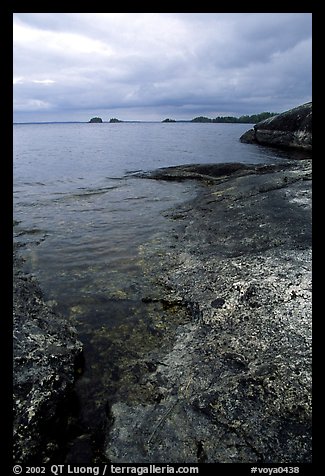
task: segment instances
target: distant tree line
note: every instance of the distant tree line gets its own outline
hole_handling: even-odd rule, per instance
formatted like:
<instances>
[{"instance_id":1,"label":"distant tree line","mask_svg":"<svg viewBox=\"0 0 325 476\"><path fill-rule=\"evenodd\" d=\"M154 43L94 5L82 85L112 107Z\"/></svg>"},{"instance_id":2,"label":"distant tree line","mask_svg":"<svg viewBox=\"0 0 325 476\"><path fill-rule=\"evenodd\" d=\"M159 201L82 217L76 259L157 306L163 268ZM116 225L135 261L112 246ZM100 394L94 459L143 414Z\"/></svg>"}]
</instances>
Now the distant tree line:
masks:
<instances>
[{"instance_id":1,"label":"distant tree line","mask_svg":"<svg viewBox=\"0 0 325 476\"><path fill-rule=\"evenodd\" d=\"M262 112L262 113L250 115L244 115L239 117L229 116L218 116L213 119L206 117L202 116L196 117L190 121L192 122L215 123L248 123L255 124L266 119L274 116L279 113L266 112Z\"/></svg>"},{"instance_id":2,"label":"distant tree line","mask_svg":"<svg viewBox=\"0 0 325 476\"><path fill-rule=\"evenodd\" d=\"M239 117L229 116L218 116L212 119L204 116L200 116L196 117L191 120L186 120L178 121L174 119L168 118L160 121L164 123L175 122L183 122L206 123L246 123L255 124L266 119L274 116L279 113L266 112L262 112L262 113L250 115L244 115ZM89 122L94 123L99 123L103 122L102 118L98 117L92 117ZM116 118L111 118L108 123L116 123L125 122Z\"/></svg>"}]
</instances>

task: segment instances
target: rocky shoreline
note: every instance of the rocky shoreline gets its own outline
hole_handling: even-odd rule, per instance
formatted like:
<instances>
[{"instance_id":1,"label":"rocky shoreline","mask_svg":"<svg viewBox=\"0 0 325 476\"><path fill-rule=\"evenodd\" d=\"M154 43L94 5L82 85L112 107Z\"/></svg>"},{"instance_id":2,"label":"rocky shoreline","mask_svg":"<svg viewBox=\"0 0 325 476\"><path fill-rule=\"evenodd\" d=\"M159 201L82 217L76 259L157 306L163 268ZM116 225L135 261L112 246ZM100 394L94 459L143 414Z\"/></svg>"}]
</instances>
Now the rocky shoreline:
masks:
<instances>
[{"instance_id":1,"label":"rocky shoreline","mask_svg":"<svg viewBox=\"0 0 325 476\"><path fill-rule=\"evenodd\" d=\"M143 304L153 308L155 303L160 305L159 317L152 315L153 337L161 344L152 349L139 341L137 363L125 361L122 373L121 389L106 404L106 432L102 459L116 463L311 463L311 160L294 160L272 165L221 164L173 167L156 171L143 177L154 180L193 180L201 182L202 187L196 198L168 212L167 217L174 222L173 231L156 237L142 247L142 266L151 292L142 298ZM81 366L82 346L73 327L44 301L39 286L32 276L23 273L21 260L15 251L14 259L14 463L41 463L60 460L60 445L66 445L75 402L73 391L77 368ZM177 325L167 325L164 321L174 315L184 315Z\"/></svg>"},{"instance_id":2,"label":"rocky shoreline","mask_svg":"<svg viewBox=\"0 0 325 476\"><path fill-rule=\"evenodd\" d=\"M197 198L170 212L169 218L176 223L173 235L161 237L159 250L152 243L143 248L144 270L156 294L152 299L178 304L188 310L191 321L179 325L173 337L173 346L168 352L155 357L151 370L140 374L137 385L142 388L140 401L116 401L110 406L105 453L109 461L121 463L304 463L311 462L311 160L302 160L267 166L243 166L236 164L185 166L160 170L145 177L162 180L199 180L206 185Z\"/></svg>"},{"instance_id":3,"label":"rocky shoreline","mask_svg":"<svg viewBox=\"0 0 325 476\"><path fill-rule=\"evenodd\" d=\"M18 254L16 244L14 244L13 267L13 459L16 464L37 464L49 462L53 456L60 453L60 445L64 444L64 440L69 429L69 419L72 413L71 408L75 403L73 399L73 387L76 376L82 365L82 345L78 339L74 328L65 318L59 315L44 301L40 287L33 276L24 272L22 259Z\"/></svg>"},{"instance_id":4,"label":"rocky shoreline","mask_svg":"<svg viewBox=\"0 0 325 476\"><path fill-rule=\"evenodd\" d=\"M141 306L147 308L146 318L128 334L128 329L110 334L114 372L114 385L106 385L114 390L101 405L105 414L104 447L99 449L101 460L121 463L311 463L311 272L312 236L311 225L312 163L310 158L266 165L248 165L237 163L184 165L138 175L139 179L179 181L192 180L203 185L195 198L165 214L175 225L142 246L139 259L148 294L142 296ZM21 464L36 464L80 457L83 450L81 434L76 452L65 453L74 416L73 411L79 404L74 395L75 379L82 366L82 346L72 325L44 301L40 287L33 277L23 272L23 262L14 246L13 295L13 344L14 462ZM311 102L262 122L243 135L241 140L303 150L291 155L293 159L311 151ZM82 455L83 461L92 462L92 456Z\"/></svg>"}]
</instances>

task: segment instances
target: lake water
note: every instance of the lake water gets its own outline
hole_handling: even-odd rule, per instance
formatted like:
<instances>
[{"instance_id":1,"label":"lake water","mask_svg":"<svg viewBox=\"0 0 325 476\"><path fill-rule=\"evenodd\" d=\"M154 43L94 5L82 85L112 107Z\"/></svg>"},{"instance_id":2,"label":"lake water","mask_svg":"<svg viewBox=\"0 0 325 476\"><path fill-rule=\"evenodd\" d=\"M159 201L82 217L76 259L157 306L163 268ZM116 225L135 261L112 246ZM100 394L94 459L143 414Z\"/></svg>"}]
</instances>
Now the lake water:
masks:
<instances>
[{"instance_id":1,"label":"lake water","mask_svg":"<svg viewBox=\"0 0 325 476\"><path fill-rule=\"evenodd\" d=\"M167 221L161 213L176 203L190 198L194 192L193 184L159 182L135 178L133 174L138 171L147 171L162 167L191 163L236 162L252 163L271 162L286 156L271 149L240 143L239 136L250 127L245 124L202 124L180 123L173 124L145 123L105 124L30 124L14 126L14 219L20 222L16 230L19 239L30 244L27 250L30 254L32 270L40 275L44 291L63 305L65 299L78 302L82 288L95 280L98 284L100 278L106 284L107 273L131 267L139 245L154 233L167 226Z\"/></svg>"},{"instance_id":2,"label":"lake water","mask_svg":"<svg viewBox=\"0 0 325 476\"><path fill-rule=\"evenodd\" d=\"M122 356L134 346L134 352L141 353L136 328L145 340L145 322L161 309L143 304L142 297L150 291L141 266L141 246L147 242L158 243L161 232L173 232L173 223L163 213L176 204L193 198L200 184L188 183L162 182L135 177L136 172L183 164L232 162L253 163L271 163L288 159L289 155L269 148L240 143L239 137L252 126L245 124L142 123L99 124L18 124L14 125L14 220L18 223L14 228L15 239L22 244L21 251L26 259L26 269L38 277L46 299L54 304L60 312L72 319L84 344L86 365L83 377L77 382L77 391L80 402L79 428L90 437L92 448L95 444L93 436L102 425L104 404L118 388L127 367Z\"/></svg>"}]
</instances>

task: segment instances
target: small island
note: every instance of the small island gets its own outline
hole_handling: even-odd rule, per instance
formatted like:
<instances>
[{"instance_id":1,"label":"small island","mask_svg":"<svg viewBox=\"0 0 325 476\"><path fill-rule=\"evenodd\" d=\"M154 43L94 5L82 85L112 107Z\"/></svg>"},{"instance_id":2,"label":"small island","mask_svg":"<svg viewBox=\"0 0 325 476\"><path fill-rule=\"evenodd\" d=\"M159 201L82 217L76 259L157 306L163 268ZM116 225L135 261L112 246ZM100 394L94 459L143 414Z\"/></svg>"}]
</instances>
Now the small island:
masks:
<instances>
[{"instance_id":1,"label":"small island","mask_svg":"<svg viewBox=\"0 0 325 476\"><path fill-rule=\"evenodd\" d=\"M121 123L124 122L116 118L111 118L109 121L109 123Z\"/></svg>"},{"instance_id":2,"label":"small island","mask_svg":"<svg viewBox=\"0 0 325 476\"><path fill-rule=\"evenodd\" d=\"M89 123L100 123L104 122L102 120L102 118L98 117L94 117L90 119Z\"/></svg>"},{"instance_id":3,"label":"small island","mask_svg":"<svg viewBox=\"0 0 325 476\"><path fill-rule=\"evenodd\" d=\"M167 118L163 120L162 119L162 123L167 123L174 122L172 123L176 122L176 120L168 118Z\"/></svg>"}]
</instances>

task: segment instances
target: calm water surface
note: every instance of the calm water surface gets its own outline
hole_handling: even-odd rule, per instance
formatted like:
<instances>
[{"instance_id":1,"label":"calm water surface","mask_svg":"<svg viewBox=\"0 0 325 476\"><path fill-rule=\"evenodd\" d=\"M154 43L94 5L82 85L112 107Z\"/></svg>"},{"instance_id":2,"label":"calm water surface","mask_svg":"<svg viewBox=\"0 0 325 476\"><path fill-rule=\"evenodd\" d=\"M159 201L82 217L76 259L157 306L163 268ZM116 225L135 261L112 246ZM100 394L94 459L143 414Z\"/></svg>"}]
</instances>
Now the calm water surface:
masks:
<instances>
[{"instance_id":1,"label":"calm water surface","mask_svg":"<svg viewBox=\"0 0 325 476\"><path fill-rule=\"evenodd\" d=\"M44 261L47 267L41 281L55 294L61 272L69 272L69 277L79 279L85 273L89 276L94 265L98 274L98 266L119 265L118 260L128 260L136 251L138 244L167 224L160 213L177 202L188 199L193 195L193 185L138 180L132 176L135 172L152 170L161 167L191 163L236 162L252 163L271 162L281 159L282 155L270 149L240 143L238 138L250 126L243 124L200 124L182 123L170 124L148 123L128 124L30 124L14 126L14 206L15 220L19 221L18 233L25 232L24 240L33 244L41 242L34 254L34 260L39 261L38 272L42 273ZM74 292L74 283L69 285L69 295Z\"/></svg>"},{"instance_id":2,"label":"calm water surface","mask_svg":"<svg viewBox=\"0 0 325 476\"><path fill-rule=\"evenodd\" d=\"M133 345L139 350L139 340L135 338L137 327L145 338L144 323L160 308L153 309L143 304L141 298L148 292L146 280L142 273L140 252L141 245L149 241L154 244L161 231L173 231L173 224L164 216L164 212L176 204L192 198L199 186L192 183L159 182L134 177L135 172L182 164L228 162L259 163L272 163L286 159L288 154L267 148L239 143L239 136L251 126L245 124L137 123L103 124L14 124L14 218L18 224L14 229L16 240L25 245L20 249L27 260L26 268L38 277L47 300L55 303L60 312L73 319L84 345L86 364L85 371L77 386L80 402L80 417L84 433L91 435L97 432L102 423L104 402L117 390L119 380L124 371L120 356Z\"/></svg>"}]
</instances>

